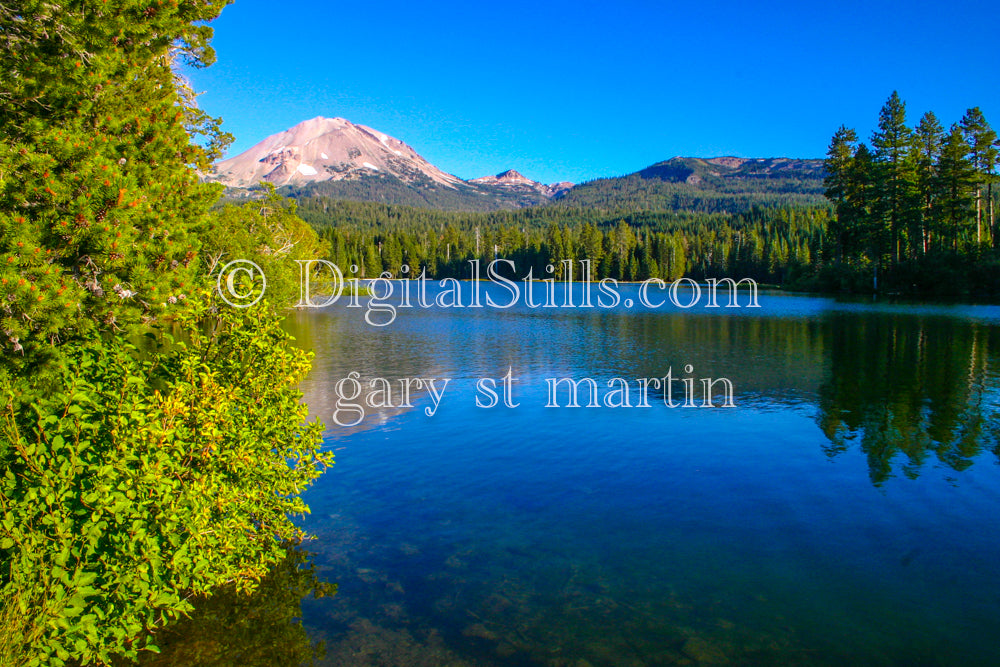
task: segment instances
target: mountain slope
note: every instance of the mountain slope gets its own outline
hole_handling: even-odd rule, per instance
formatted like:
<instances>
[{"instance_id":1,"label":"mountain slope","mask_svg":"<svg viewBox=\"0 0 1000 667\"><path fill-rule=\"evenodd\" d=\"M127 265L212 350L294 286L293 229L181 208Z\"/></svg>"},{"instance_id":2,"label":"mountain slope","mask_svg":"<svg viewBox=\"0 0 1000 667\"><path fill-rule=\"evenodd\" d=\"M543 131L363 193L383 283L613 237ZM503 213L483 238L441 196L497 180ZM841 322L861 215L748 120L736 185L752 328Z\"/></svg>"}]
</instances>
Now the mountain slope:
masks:
<instances>
[{"instance_id":1,"label":"mountain slope","mask_svg":"<svg viewBox=\"0 0 1000 667\"><path fill-rule=\"evenodd\" d=\"M707 159L676 157L622 177L600 179L577 185L557 200L564 205L608 209L720 212L740 212L756 206L808 206L825 204L823 160L780 158L748 158L723 157Z\"/></svg>"},{"instance_id":2,"label":"mountain slope","mask_svg":"<svg viewBox=\"0 0 1000 667\"><path fill-rule=\"evenodd\" d=\"M311 182L303 185L290 185L280 189L281 194L297 199L308 197L325 197L337 200L347 200L409 206L449 211L491 211L515 209L549 203L549 199L537 192L514 191L506 188L470 184L463 181L454 187L445 187L426 179L416 178L404 180L390 174L366 174L350 179Z\"/></svg>"}]
</instances>

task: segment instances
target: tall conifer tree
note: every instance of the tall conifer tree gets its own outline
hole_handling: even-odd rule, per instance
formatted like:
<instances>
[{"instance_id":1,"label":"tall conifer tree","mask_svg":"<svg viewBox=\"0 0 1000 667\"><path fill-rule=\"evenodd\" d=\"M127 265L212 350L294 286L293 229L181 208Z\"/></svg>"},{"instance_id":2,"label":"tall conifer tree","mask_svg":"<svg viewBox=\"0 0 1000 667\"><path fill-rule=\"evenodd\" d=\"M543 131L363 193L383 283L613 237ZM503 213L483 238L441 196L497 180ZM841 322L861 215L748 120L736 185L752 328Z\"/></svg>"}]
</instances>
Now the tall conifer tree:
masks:
<instances>
[{"instance_id":1,"label":"tall conifer tree","mask_svg":"<svg viewBox=\"0 0 1000 667\"><path fill-rule=\"evenodd\" d=\"M976 229L976 242L980 244L982 240L983 212L983 187L987 185L997 160L997 153L995 145L997 138L996 132L992 130L979 107L975 107L967 110L960 123L960 127L968 147L969 158L973 168L976 172L975 203Z\"/></svg>"},{"instance_id":2,"label":"tall conifer tree","mask_svg":"<svg viewBox=\"0 0 1000 667\"><path fill-rule=\"evenodd\" d=\"M938 164L944 139L944 130L933 112L928 111L923 115L914 132L914 139L916 155L916 185L920 203L920 213L918 217L920 250L923 254L928 252L932 238L931 230L938 226L937 219L939 212L935 195L935 182Z\"/></svg>"},{"instance_id":3,"label":"tall conifer tree","mask_svg":"<svg viewBox=\"0 0 1000 667\"><path fill-rule=\"evenodd\" d=\"M899 262L904 232L913 213L914 169L912 157L912 132L906 124L905 104L895 90L880 111L878 127L872 138L873 156L878 169L878 214L887 230L890 242L890 252L893 264Z\"/></svg>"},{"instance_id":4,"label":"tall conifer tree","mask_svg":"<svg viewBox=\"0 0 1000 667\"><path fill-rule=\"evenodd\" d=\"M968 146L959 125L953 125L943 144L938 165L935 194L940 203L942 216L940 233L955 251L959 248L963 229L968 222L971 209L972 196L976 187L976 171L968 156Z\"/></svg>"},{"instance_id":5,"label":"tall conifer tree","mask_svg":"<svg viewBox=\"0 0 1000 667\"><path fill-rule=\"evenodd\" d=\"M825 181L825 196L835 204L836 212L831 231L837 243L838 253L842 260L849 249L849 230L856 222L853 218L849 196L851 188L851 172L857 140L856 131L842 125L834 135L829 146L825 163L826 174Z\"/></svg>"},{"instance_id":6,"label":"tall conifer tree","mask_svg":"<svg viewBox=\"0 0 1000 667\"><path fill-rule=\"evenodd\" d=\"M877 176L879 172L872 153L865 143L861 143L857 149L849 171L849 186L848 199L850 203L850 213L853 223L850 229L851 243L867 252L870 259L880 265L885 254L888 241L887 229L876 214L879 203Z\"/></svg>"},{"instance_id":7,"label":"tall conifer tree","mask_svg":"<svg viewBox=\"0 0 1000 667\"><path fill-rule=\"evenodd\" d=\"M19 353L54 345L95 326L114 332L181 306L191 292L199 246L192 232L217 197L216 188L200 184L193 167L206 167L225 139L212 119L195 109L172 68L178 59L194 65L210 64L215 57L207 43L212 30L201 23L217 16L227 1L171 0L162 2L85 0L60 4L13 0L0 5L0 174L0 280L6 300L0 313L0 345ZM189 131L208 131L208 151L190 142Z\"/></svg>"}]
</instances>

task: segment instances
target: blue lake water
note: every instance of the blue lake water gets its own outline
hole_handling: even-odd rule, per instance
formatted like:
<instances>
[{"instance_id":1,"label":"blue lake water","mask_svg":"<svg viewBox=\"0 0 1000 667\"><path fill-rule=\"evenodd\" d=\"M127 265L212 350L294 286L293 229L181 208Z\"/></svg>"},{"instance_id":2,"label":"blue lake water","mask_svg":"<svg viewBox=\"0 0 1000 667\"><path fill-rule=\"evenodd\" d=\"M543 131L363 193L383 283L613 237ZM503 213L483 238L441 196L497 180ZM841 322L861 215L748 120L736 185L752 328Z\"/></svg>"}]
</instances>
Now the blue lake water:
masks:
<instances>
[{"instance_id":1,"label":"blue lake water","mask_svg":"<svg viewBox=\"0 0 1000 667\"><path fill-rule=\"evenodd\" d=\"M409 308L387 327L368 326L361 310L343 304L296 314L289 325L301 345L316 352L313 371L302 387L313 414L323 420L338 463L305 494L313 512L302 523L317 538L306 545L322 577L340 585L336 597L304 601L304 624L313 638L324 641L330 665L542 665L799 664L944 665L997 664L1000 623L1000 308L991 306L886 304L762 292L759 308L482 308ZM736 408L667 408L661 393L651 389L649 408L547 408L547 377L594 378L606 393L608 380L663 377L669 369L677 377L729 379ZM338 382L354 371L367 389L372 377L390 380L392 407L365 408L365 419L353 427L334 424ZM511 369L515 407L476 407L478 378L501 378ZM412 391L412 408L398 406L400 378L450 378L436 409L425 391ZM635 286L621 286L622 296L638 301Z\"/></svg>"}]
</instances>

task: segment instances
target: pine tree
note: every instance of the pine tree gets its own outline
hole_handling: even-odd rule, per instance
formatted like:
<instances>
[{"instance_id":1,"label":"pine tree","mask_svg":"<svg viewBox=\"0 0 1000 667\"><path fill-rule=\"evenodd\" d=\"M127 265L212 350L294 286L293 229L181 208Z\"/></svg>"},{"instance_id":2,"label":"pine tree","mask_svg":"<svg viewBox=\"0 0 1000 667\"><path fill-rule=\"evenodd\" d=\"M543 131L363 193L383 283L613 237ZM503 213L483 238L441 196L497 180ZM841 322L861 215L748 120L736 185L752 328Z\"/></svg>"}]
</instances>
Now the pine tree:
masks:
<instances>
[{"instance_id":1,"label":"pine tree","mask_svg":"<svg viewBox=\"0 0 1000 667\"><path fill-rule=\"evenodd\" d=\"M893 264L898 263L901 253L902 237L913 213L914 171L912 157L912 131L906 126L905 105L895 90L880 111L878 130L873 134L872 142L874 158L878 168L877 182L879 187L877 213L887 227L890 240L890 252Z\"/></svg>"},{"instance_id":2,"label":"pine tree","mask_svg":"<svg viewBox=\"0 0 1000 667\"><path fill-rule=\"evenodd\" d=\"M593 268L598 267L603 255L602 242L602 235L592 221L585 224L581 233L581 242L580 255L582 259L590 259Z\"/></svg>"},{"instance_id":3,"label":"pine tree","mask_svg":"<svg viewBox=\"0 0 1000 667\"><path fill-rule=\"evenodd\" d=\"M1000 138L985 152L986 159L984 160L985 172L987 179L987 207L988 223L991 234L992 247L996 250L1000 250L1000 229L998 229L995 212L994 191L994 185L997 181L998 176L997 170L1000 165Z\"/></svg>"},{"instance_id":4,"label":"pine tree","mask_svg":"<svg viewBox=\"0 0 1000 667\"><path fill-rule=\"evenodd\" d=\"M983 186L986 185L989 190L988 201L992 199L992 173L995 169L997 160L997 134L990 126L979 107L975 107L967 110L960 123L963 136L968 146L968 152L971 164L976 173L975 200L976 240L978 245L982 240L983 206ZM989 220L989 227L992 231L992 220Z\"/></svg>"},{"instance_id":5,"label":"pine tree","mask_svg":"<svg viewBox=\"0 0 1000 667\"><path fill-rule=\"evenodd\" d=\"M154 3L126 0L110 4L97 0L60 4L15 0L0 6L3 28L0 43L0 213L0 282L6 299L0 315L0 340L16 352L46 350L94 326L114 332L180 307L193 288L199 245L191 230L201 223L218 190L199 183L193 167L205 167L226 141L216 122L197 110L171 67L178 57L193 65L207 65L215 58L207 43L212 29L200 24L217 16L226 3L188 0ZM190 143L189 131L209 133L207 149Z\"/></svg>"},{"instance_id":6,"label":"pine tree","mask_svg":"<svg viewBox=\"0 0 1000 667\"><path fill-rule=\"evenodd\" d=\"M944 130L933 112L926 112L915 129L914 137L916 156L916 185L921 204L918 220L921 253L927 254L931 242L931 230L938 226L938 219L939 212L935 195L935 182L938 162L944 139Z\"/></svg>"},{"instance_id":7,"label":"pine tree","mask_svg":"<svg viewBox=\"0 0 1000 667\"><path fill-rule=\"evenodd\" d=\"M361 276L367 278L377 278L381 273L383 268L381 259L375 247L370 245L365 248L362 265L359 267Z\"/></svg>"},{"instance_id":8,"label":"pine tree","mask_svg":"<svg viewBox=\"0 0 1000 667\"><path fill-rule=\"evenodd\" d=\"M826 186L825 195L835 205L836 215L830 230L836 241L838 254L842 260L849 247L848 231L855 222L852 218L852 208L849 200L851 167L853 163L857 140L857 132L842 125L833 136L827 154L825 165L827 174L824 181Z\"/></svg>"},{"instance_id":9,"label":"pine tree","mask_svg":"<svg viewBox=\"0 0 1000 667\"><path fill-rule=\"evenodd\" d=\"M941 208L941 225L939 233L942 238L948 241L954 250L958 249L963 229L970 219L972 196L976 187L976 171L968 157L968 146L959 125L953 125L943 144L938 164L935 193Z\"/></svg>"},{"instance_id":10,"label":"pine tree","mask_svg":"<svg viewBox=\"0 0 1000 667\"><path fill-rule=\"evenodd\" d=\"M856 151L848 173L849 189L847 195L851 225L847 229L848 247L865 251L871 260L880 263L884 254L887 243L887 230L875 212L878 205L878 187L876 179L878 172L873 156L866 144L860 143Z\"/></svg>"}]
</instances>

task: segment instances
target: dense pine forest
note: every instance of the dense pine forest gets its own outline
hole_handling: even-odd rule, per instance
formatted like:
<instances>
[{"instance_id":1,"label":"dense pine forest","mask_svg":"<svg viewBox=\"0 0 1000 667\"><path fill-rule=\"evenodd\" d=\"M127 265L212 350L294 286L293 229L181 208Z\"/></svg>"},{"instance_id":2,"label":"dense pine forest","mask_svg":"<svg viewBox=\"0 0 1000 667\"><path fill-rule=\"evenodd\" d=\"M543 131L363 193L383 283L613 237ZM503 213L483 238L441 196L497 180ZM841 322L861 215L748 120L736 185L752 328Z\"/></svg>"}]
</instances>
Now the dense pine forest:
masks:
<instances>
[{"instance_id":1,"label":"dense pine forest","mask_svg":"<svg viewBox=\"0 0 1000 667\"><path fill-rule=\"evenodd\" d=\"M546 277L545 266L552 263L558 273L561 259L590 259L598 277L611 277L620 280L738 275L770 283L781 283L797 278L810 266L823 243L823 231L830 219L829 208L753 208L738 215L651 211L608 213L595 209L549 206L484 214L459 213L312 198L299 202L298 213L315 227L330 247L329 259L341 267L357 266L360 274L371 278L385 271L398 277L401 266L426 267L429 277L469 277L469 259L479 258L487 262L499 256L514 261L521 277L531 270L536 278Z\"/></svg>"}]
</instances>

